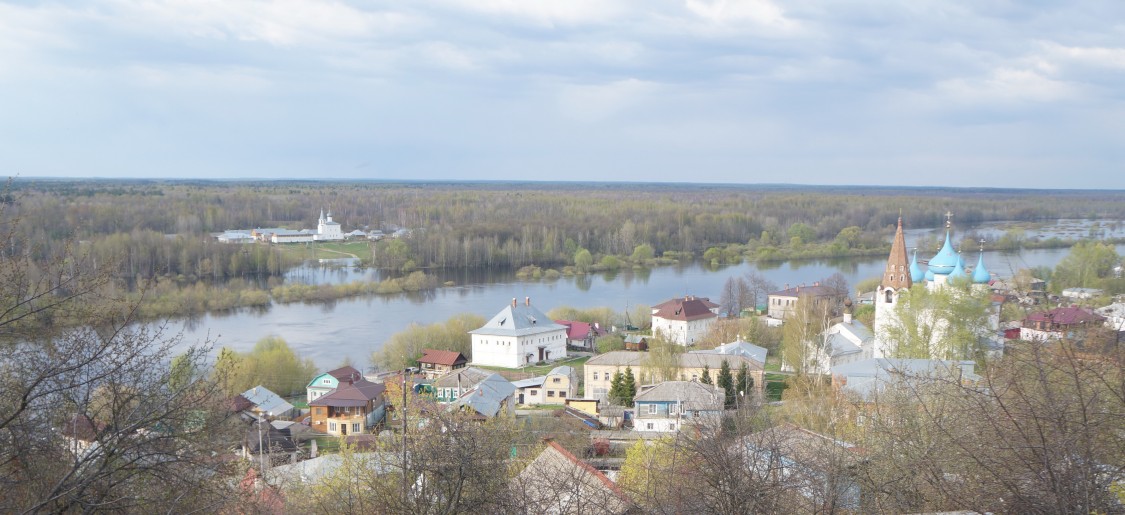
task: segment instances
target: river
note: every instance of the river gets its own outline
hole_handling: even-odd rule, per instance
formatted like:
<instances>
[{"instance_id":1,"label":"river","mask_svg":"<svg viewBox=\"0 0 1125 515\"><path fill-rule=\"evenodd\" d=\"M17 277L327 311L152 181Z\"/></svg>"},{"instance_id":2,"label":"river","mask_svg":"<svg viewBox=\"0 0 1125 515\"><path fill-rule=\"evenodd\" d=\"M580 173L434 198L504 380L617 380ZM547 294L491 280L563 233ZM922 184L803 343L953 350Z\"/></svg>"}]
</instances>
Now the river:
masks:
<instances>
[{"instance_id":1,"label":"river","mask_svg":"<svg viewBox=\"0 0 1125 515\"><path fill-rule=\"evenodd\" d=\"M311 304L297 303L275 305L264 309L247 309L170 321L169 330L182 330L186 344L212 339L216 350L223 345L242 352L250 349L257 340L269 335L281 336L302 356L312 358L321 369L336 366L348 358L359 367L369 366L371 352L380 349L389 337L412 323L427 324L440 322L460 313L473 313L489 319L514 298L529 297L544 313L557 306L584 308L606 306L621 312L628 306L652 305L686 293L718 300L725 279L757 271L780 286L812 283L839 271L852 287L864 279L880 276L886 257L870 257L730 265L713 269L698 262L648 269L565 277L552 281L520 281L513 272L463 271L449 272L441 278L457 285L426 292L343 299L335 302ZM995 276L1006 277L1023 268L1054 265L1070 252L1068 248L1025 250L1019 253L985 252L985 265ZM378 279L376 270L310 265L291 271L287 281L328 282L350 281L362 277ZM971 265L976 263L977 252L969 252L964 259ZM1125 252L1125 245L1117 245L1118 254Z\"/></svg>"}]
</instances>

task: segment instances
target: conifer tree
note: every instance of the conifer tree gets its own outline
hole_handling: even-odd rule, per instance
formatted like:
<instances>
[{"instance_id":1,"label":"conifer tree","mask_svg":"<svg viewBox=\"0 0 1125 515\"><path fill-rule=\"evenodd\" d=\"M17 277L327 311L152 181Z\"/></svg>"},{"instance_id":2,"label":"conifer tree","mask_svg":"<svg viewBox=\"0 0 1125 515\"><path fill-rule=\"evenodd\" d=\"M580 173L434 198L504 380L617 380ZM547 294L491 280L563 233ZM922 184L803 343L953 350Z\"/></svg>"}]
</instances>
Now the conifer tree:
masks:
<instances>
[{"instance_id":1,"label":"conifer tree","mask_svg":"<svg viewBox=\"0 0 1125 515\"><path fill-rule=\"evenodd\" d=\"M728 408L733 406L735 393L734 386L734 380L728 360L723 360L718 376L717 385L725 390L726 400L725 404Z\"/></svg>"},{"instance_id":2,"label":"conifer tree","mask_svg":"<svg viewBox=\"0 0 1125 515\"><path fill-rule=\"evenodd\" d=\"M621 393L624 398L622 404L628 407L632 407L634 403L633 399L636 395L636 382L631 367L627 367L622 382Z\"/></svg>"},{"instance_id":3,"label":"conifer tree","mask_svg":"<svg viewBox=\"0 0 1125 515\"><path fill-rule=\"evenodd\" d=\"M622 391L624 379L623 373L619 370L615 372L611 381L611 386L608 395L610 401L615 404L623 404L623 398L622 400L623 393Z\"/></svg>"},{"instance_id":4,"label":"conifer tree","mask_svg":"<svg viewBox=\"0 0 1125 515\"><path fill-rule=\"evenodd\" d=\"M702 384L712 385L713 383L709 370L709 366L705 365L703 369L701 380Z\"/></svg>"}]
</instances>

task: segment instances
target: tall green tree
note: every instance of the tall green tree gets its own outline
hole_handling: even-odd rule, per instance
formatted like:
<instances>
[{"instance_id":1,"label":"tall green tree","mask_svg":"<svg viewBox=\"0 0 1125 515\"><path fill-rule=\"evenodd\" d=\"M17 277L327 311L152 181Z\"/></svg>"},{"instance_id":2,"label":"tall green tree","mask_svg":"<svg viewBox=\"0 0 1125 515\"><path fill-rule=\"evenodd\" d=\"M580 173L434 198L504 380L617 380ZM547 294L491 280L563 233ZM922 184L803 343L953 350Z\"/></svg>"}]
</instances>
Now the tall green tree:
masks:
<instances>
[{"instance_id":1,"label":"tall green tree","mask_svg":"<svg viewBox=\"0 0 1125 515\"><path fill-rule=\"evenodd\" d=\"M734 381L730 365L728 361L724 359L722 362L716 385L724 389L726 398L725 406L728 408L734 406L736 393L735 388Z\"/></svg>"},{"instance_id":2,"label":"tall green tree","mask_svg":"<svg viewBox=\"0 0 1125 515\"><path fill-rule=\"evenodd\" d=\"M713 385L713 380L710 375L709 366L705 365L703 369L701 380L702 384Z\"/></svg>"},{"instance_id":3,"label":"tall green tree","mask_svg":"<svg viewBox=\"0 0 1125 515\"><path fill-rule=\"evenodd\" d=\"M738 370L736 377L736 390L740 395L748 393L753 386L749 373L748 366L745 362L742 362Z\"/></svg>"},{"instance_id":4,"label":"tall green tree","mask_svg":"<svg viewBox=\"0 0 1125 515\"><path fill-rule=\"evenodd\" d=\"M992 334L988 319L992 308L990 294L987 290L974 291L967 283L955 282L933 292L922 285L916 285L900 296L894 315L884 329L882 337L892 350L892 356L901 358L963 360L968 359L983 360L985 338Z\"/></svg>"},{"instance_id":5,"label":"tall green tree","mask_svg":"<svg viewBox=\"0 0 1125 515\"><path fill-rule=\"evenodd\" d=\"M637 392L636 380L632 371L631 367L626 367L622 382L621 394L624 398L623 404L628 407L632 407L634 403L634 399Z\"/></svg>"},{"instance_id":6,"label":"tall green tree","mask_svg":"<svg viewBox=\"0 0 1125 515\"><path fill-rule=\"evenodd\" d=\"M1073 287L1102 288L1106 278L1112 275L1114 266L1121 260L1113 246L1102 242L1092 241L1082 241L1072 247L1070 253L1056 266L1050 287L1053 292L1060 293L1063 289Z\"/></svg>"},{"instance_id":7,"label":"tall green tree","mask_svg":"<svg viewBox=\"0 0 1125 515\"><path fill-rule=\"evenodd\" d=\"M611 380L611 385L608 394L608 398L612 404L624 405L624 398L623 387L624 375L619 369L614 374Z\"/></svg>"}]
</instances>

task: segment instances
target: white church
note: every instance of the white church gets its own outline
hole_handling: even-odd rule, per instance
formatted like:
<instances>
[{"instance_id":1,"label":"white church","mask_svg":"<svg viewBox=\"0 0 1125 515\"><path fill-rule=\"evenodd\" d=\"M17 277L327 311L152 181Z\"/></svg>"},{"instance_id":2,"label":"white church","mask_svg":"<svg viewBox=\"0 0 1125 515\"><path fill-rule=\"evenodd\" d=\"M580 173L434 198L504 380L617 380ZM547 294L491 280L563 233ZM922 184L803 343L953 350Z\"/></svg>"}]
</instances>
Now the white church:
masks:
<instances>
[{"instance_id":1,"label":"white church","mask_svg":"<svg viewBox=\"0 0 1125 515\"><path fill-rule=\"evenodd\" d=\"M813 373L828 373L831 368L840 365L875 358L899 358L895 343L888 338L888 332L897 325L899 300L916 284L922 284L931 292L943 289L957 281L971 281L971 292L982 294L990 289L991 275L984 265L982 248L975 267L968 272L963 257L953 249L952 241L951 214L947 213L945 245L929 261L925 273L919 264L916 250L909 263L902 221L900 217L889 258L874 298L875 314L873 331L846 313L843 321L835 324L822 334L818 345L810 344L812 348L805 358L806 369ZM989 308L987 328L978 337L990 356L1002 353L1003 341L999 331L999 303L992 303ZM929 320L933 330L931 341L941 341L946 322ZM953 356L931 355L932 359L966 359L972 356Z\"/></svg>"},{"instance_id":2,"label":"white church","mask_svg":"<svg viewBox=\"0 0 1125 515\"><path fill-rule=\"evenodd\" d=\"M327 214L322 210L318 222L318 228L316 233L313 237L315 241L334 241L343 240L344 236L342 232L341 225L333 220L332 214L330 210Z\"/></svg>"}]
</instances>

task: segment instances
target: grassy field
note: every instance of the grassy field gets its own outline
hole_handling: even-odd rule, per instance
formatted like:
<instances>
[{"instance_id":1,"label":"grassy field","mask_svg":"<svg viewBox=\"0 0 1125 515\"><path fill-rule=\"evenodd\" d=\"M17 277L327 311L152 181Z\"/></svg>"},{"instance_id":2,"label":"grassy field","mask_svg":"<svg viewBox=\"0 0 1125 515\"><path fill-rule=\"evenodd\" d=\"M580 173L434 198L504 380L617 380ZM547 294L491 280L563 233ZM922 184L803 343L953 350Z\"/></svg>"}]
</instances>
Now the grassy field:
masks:
<instances>
[{"instance_id":1,"label":"grassy field","mask_svg":"<svg viewBox=\"0 0 1125 515\"><path fill-rule=\"evenodd\" d=\"M782 393L787 387L787 380L788 376L781 374L765 373L767 400L771 402L774 401L780 401Z\"/></svg>"},{"instance_id":2,"label":"grassy field","mask_svg":"<svg viewBox=\"0 0 1125 515\"><path fill-rule=\"evenodd\" d=\"M372 258L372 251L371 242L365 241L348 241L346 242L322 242L278 245L277 247L282 253L302 259L331 259L356 257L369 264Z\"/></svg>"}]
</instances>

